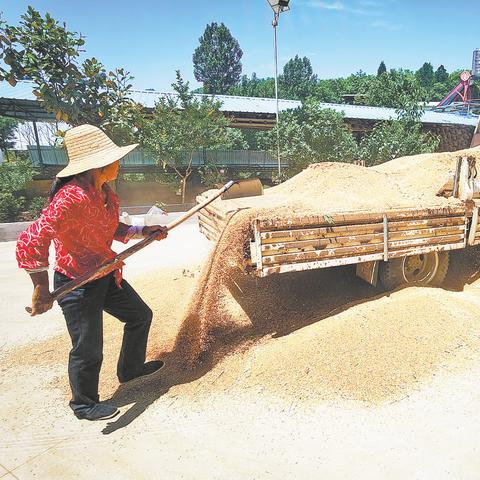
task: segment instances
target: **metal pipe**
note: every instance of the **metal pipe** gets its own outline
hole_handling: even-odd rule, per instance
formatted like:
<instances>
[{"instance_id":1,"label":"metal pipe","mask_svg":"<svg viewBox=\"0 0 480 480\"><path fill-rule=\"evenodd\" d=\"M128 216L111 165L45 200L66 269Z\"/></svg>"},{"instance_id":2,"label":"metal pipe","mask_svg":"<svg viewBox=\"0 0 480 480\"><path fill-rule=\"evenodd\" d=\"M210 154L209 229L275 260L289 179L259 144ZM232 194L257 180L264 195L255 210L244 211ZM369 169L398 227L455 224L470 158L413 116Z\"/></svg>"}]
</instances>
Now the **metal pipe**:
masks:
<instances>
[{"instance_id":1,"label":"metal pipe","mask_svg":"<svg viewBox=\"0 0 480 480\"><path fill-rule=\"evenodd\" d=\"M276 110L276 119L277 141L277 155L278 171L279 179L280 181L281 171L280 146L279 121L279 114L278 91L278 59L277 36L277 30L279 14L274 12L274 19L272 23L274 30L274 52L275 60L275 88Z\"/></svg>"},{"instance_id":2,"label":"metal pipe","mask_svg":"<svg viewBox=\"0 0 480 480\"><path fill-rule=\"evenodd\" d=\"M41 150L40 145L39 137L37 128L36 121L33 121L33 126L36 143L37 151L38 154L41 167L43 169L44 164Z\"/></svg>"}]
</instances>

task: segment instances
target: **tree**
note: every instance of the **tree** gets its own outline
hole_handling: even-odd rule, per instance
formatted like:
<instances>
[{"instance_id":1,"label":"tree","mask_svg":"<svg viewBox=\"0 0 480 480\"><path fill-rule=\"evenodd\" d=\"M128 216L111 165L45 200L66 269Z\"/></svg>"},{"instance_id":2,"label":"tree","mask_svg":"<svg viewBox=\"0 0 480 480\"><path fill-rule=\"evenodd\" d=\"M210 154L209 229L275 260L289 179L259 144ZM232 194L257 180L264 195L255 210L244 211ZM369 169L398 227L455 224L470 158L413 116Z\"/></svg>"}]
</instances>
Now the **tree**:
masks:
<instances>
[{"instance_id":1,"label":"tree","mask_svg":"<svg viewBox=\"0 0 480 480\"><path fill-rule=\"evenodd\" d=\"M275 83L273 78L258 78L255 71L249 79L247 75L242 75L240 82L236 85L230 88L228 92L231 95L248 96L252 97L273 98L275 97Z\"/></svg>"},{"instance_id":2,"label":"tree","mask_svg":"<svg viewBox=\"0 0 480 480\"><path fill-rule=\"evenodd\" d=\"M412 122L404 120L377 123L371 134L364 137L360 145L360 157L365 161L367 166L376 165L399 157L417 154L434 152L438 146L440 140L429 133L423 134L421 124L417 122Z\"/></svg>"},{"instance_id":3,"label":"tree","mask_svg":"<svg viewBox=\"0 0 480 480\"><path fill-rule=\"evenodd\" d=\"M203 83L205 93L222 94L227 93L228 89L238 83L242 69L241 58L243 54L238 42L231 34L228 28L222 23L219 25L214 22L207 25L205 30L199 41L199 45L196 49L193 55L194 73L196 80Z\"/></svg>"},{"instance_id":4,"label":"tree","mask_svg":"<svg viewBox=\"0 0 480 480\"><path fill-rule=\"evenodd\" d=\"M406 113L411 119L419 119L423 112L424 108L421 103L426 100L426 92L419 84L416 78L412 73L399 70L392 70L377 77L374 77L367 92L367 101L369 105L396 108L402 117Z\"/></svg>"},{"instance_id":5,"label":"tree","mask_svg":"<svg viewBox=\"0 0 480 480\"><path fill-rule=\"evenodd\" d=\"M190 91L189 83L183 80L179 71L176 71L176 82L171 85L176 95L161 97L156 104L151 118L145 120L140 133L140 139L144 148L155 155L166 171L172 170L180 183L182 195L182 203L185 203L187 181L193 170L193 162L195 152L202 149L212 149L231 148L233 142L238 142L238 136L229 132L229 122L219 110L221 104L212 98L205 96L199 98Z\"/></svg>"},{"instance_id":6,"label":"tree","mask_svg":"<svg viewBox=\"0 0 480 480\"><path fill-rule=\"evenodd\" d=\"M383 60L382 60L377 70L377 76L383 75L382 74L387 72L387 69L385 64Z\"/></svg>"},{"instance_id":7,"label":"tree","mask_svg":"<svg viewBox=\"0 0 480 480\"><path fill-rule=\"evenodd\" d=\"M16 221L26 205L26 200L24 196L24 192L27 182L32 180L35 171L30 161L26 160L18 160L20 161L5 163L0 165L0 222L9 222Z\"/></svg>"},{"instance_id":8,"label":"tree","mask_svg":"<svg viewBox=\"0 0 480 480\"><path fill-rule=\"evenodd\" d=\"M446 83L448 79L448 73L444 66L440 65L435 72L434 77L436 83Z\"/></svg>"},{"instance_id":9,"label":"tree","mask_svg":"<svg viewBox=\"0 0 480 480\"><path fill-rule=\"evenodd\" d=\"M415 73L415 75L419 83L423 88L428 89L433 85L434 81L434 72L431 63L425 62L421 68Z\"/></svg>"},{"instance_id":10,"label":"tree","mask_svg":"<svg viewBox=\"0 0 480 480\"><path fill-rule=\"evenodd\" d=\"M302 100L309 96L317 80L317 76L313 74L313 71L310 60L306 57L301 58L297 55L292 59L291 59L285 64L282 75L279 82L282 90L282 98Z\"/></svg>"},{"instance_id":11,"label":"tree","mask_svg":"<svg viewBox=\"0 0 480 480\"><path fill-rule=\"evenodd\" d=\"M292 110L281 112L279 126L280 131L281 157L289 163L288 175L294 175L305 168L311 163L329 161L352 162L358 155L356 142L343 120L343 115L328 109L322 109L317 101L309 100L302 107ZM276 128L263 134L261 141L263 148L270 150L276 156Z\"/></svg>"},{"instance_id":12,"label":"tree","mask_svg":"<svg viewBox=\"0 0 480 480\"><path fill-rule=\"evenodd\" d=\"M4 150L6 155L7 161L9 158L8 153L8 149L13 147L14 143L13 142L15 135L19 122L14 119L6 117L0 117L0 150Z\"/></svg>"},{"instance_id":13,"label":"tree","mask_svg":"<svg viewBox=\"0 0 480 480\"><path fill-rule=\"evenodd\" d=\"M28 7L18 26L7 25L4 21L0 21L0 59L5 64L0 66L0 81L6 80L14 87L19 80L32 80L35 85L34 93L48 111L53 112L57 120L66 122L74 126L89 123L100 127L119 143L130 142L133 135L133 125L138 117L139 109L129 97L132 76L122 68L107 72L101 62L94 58L88 58L79 64L79 57L85 42L80 33L68 31L65 24L60 24L47 13L44 18L33 7Z\"/></svg>"}]
</instances>

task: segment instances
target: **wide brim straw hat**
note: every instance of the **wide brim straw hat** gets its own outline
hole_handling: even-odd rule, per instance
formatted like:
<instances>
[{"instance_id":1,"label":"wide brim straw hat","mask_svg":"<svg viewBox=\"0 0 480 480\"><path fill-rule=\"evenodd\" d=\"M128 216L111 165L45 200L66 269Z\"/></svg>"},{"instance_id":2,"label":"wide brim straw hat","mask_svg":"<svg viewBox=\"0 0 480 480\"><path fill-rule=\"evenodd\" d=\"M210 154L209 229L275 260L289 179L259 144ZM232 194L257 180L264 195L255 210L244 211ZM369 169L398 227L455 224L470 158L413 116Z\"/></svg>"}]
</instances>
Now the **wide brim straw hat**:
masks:
<instances>
[{"instance_id":1,"label":"wide brim straw hat","mask_svg":"<svg viewBox=\"0 0 480 480\"><path fill-rule=\"evenodd\" d=\"M67 151L69 162L66 167L56 174L57 177L65 177L81 173L91 169L104 167L122 158L138 146L138 144L132 144L127 146L119 147L101 130L97 127L86 124L71 129L66 132L64 139L64 144Z\"/></svg>"}]
</instances>

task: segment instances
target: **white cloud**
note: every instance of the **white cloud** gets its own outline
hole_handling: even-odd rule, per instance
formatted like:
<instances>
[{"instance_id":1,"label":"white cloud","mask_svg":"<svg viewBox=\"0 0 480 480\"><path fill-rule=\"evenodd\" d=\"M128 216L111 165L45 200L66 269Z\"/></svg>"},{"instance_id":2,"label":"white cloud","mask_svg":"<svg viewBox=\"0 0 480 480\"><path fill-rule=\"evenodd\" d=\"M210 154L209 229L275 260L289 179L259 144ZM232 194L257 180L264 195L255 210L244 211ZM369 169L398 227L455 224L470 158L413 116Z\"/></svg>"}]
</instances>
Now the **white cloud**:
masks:
<instances>
[{"instance_id":1,"label":"white cloud","mask_svg":"<svg viewBox=\"0 0 480 480\"><path fill-rule=\"evenodd\" d=\"M313 7L325 10L330 10L335 11L344 12L356 15L365 15L369 13L363 9L352 7L354 6L347 5L343 2L339 1L329 1L329 2L321 0L310 0L307 4Z\"/></svg>"}]
</instances>

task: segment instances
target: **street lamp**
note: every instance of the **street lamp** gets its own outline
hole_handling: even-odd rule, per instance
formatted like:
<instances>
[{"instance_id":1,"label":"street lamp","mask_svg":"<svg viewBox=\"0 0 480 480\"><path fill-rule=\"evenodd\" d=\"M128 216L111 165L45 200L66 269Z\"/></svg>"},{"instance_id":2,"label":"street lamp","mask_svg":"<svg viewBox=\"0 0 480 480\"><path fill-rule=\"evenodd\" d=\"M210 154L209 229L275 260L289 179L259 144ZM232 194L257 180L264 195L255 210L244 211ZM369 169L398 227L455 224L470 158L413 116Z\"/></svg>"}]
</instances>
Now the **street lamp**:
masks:
<instances>
[{"instance_id":1,"label":"street lamp","mask_svg":"<svg viewBox=\"0 0 480 480\"><path fill-rule=\"evenodd\" d=\"M277 151L278 173L280 180L281 172L280 149L279 122L279 115L278 92L278 60L277 37L277 29L279 17L281 13L289 10L289 0L267 0L272 9L274 13L274 18L272 22L272 25L274 29L274 45L275 67L275 88L276 110L277 138Z\"/></svg>"}]
</instances>

